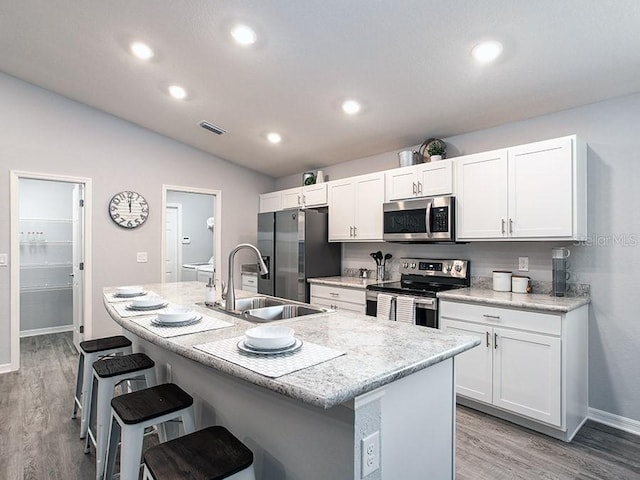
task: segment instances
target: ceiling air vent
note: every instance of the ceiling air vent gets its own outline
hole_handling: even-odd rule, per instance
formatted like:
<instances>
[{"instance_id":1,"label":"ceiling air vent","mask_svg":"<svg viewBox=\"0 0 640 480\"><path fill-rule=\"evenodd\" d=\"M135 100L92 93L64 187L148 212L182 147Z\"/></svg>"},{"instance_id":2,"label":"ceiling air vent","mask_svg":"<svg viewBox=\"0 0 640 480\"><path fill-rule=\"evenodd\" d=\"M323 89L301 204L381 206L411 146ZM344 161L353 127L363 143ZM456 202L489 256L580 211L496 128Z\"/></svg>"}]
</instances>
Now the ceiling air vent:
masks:
<instances>
[{"instance_id":1,"label":"ceiling air vent","mask_svg":"<svg viewBox=\"0 0 640 480\"><path fill-rule=\"evenodd\" d=\"M203 128L217 135L220 135L224 134L229 132L213 124L206 121L202 121L199 125Z\"/></svg>"}]
</instances>

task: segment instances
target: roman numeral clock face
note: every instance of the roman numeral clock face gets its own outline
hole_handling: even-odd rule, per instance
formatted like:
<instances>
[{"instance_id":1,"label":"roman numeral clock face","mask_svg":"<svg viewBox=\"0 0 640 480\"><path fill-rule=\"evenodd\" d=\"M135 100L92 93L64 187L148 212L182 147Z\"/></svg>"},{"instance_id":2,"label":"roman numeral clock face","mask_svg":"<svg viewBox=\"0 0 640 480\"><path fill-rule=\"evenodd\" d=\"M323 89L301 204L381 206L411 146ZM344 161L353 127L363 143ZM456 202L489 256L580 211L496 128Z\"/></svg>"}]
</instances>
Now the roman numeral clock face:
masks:
<instances>
[{"instance_id":1,"label":"roman numeral clock face","mask_svg":"<svg viewBox=\"0 0 640 480\"><path fill-rule=\"evenodd\" d=\"M132 229L141 226L147 220L149 213L149 206L145 198L137 192L131 191L122 191L113 196L109 204L109 212L110 216L115 223L124 228Z\"/></svg>"}]
</instances>

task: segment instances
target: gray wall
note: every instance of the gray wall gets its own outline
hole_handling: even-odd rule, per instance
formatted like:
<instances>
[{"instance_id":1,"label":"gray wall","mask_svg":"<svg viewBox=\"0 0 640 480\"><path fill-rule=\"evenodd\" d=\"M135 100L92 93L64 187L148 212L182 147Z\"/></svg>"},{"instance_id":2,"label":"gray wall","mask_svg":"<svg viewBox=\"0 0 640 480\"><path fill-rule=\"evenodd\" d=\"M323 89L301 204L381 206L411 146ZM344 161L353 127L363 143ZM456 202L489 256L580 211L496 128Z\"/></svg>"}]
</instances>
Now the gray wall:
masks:
<instances>
[{"instance_id":1,"label":"gray wall","mask_svg":"<svg viewBox=\"0 0 640 480\"><path fill-rule=\"evenodd\" d=\"M640 310L640 276L635 270L640 268L640 136L637 129L640 124L640 94L628 96L445 139L449 146L449 157L478 152L577 133L588 143L588 203L589 245L576 247L566 243L572 251L571 266L576 281L591 284L589 375L590 376L590 407L640 421L640 376L636 373L640 360L640 322L637 315ZM488 274L495 267L517 269L517 256L529 256L533 277L542 280L550 280L550 257L551 243L517 242L498 243L492 242L450 247L404 247L385 244L351 245L343 247L344 265L374 267L366 252L380 249L400 255L405 251L413 254L468 257L473 261L472 271L474 275ZM373 157L355 160L323 169L332 180L398 166L395 151ZM277 189L299 185L301 173L277 180ZM539 190L544 196L544 184Z\"/></svg>"},{"instance_id":2,"label":"gray wall","mask_svg":"<svg viewBox=\"0 0 640 480\"><path fill-rule=\"evenodd\" d=\"M182 233L183 237L188 236L191 240L191 244L179 244L182 250L182 263L207 262L213 254L213 231L207 228L206 221L208 218L214 216L215 209L214 208L215 196L204 194L169 191L167 195L167 203L174 203L182 205Z\"/></svg>"},{"instance_id":3,"label":"gray wall","mask_svg":"<svg viewBox=\"0 0 640 480\"><path fill-rule=\"evenodd\" d=\"M93 304L93 336L103 336L119 330L106 313L102 304L102 288L108 286L161 281L161 241L163 228L161 224L162 184L218 189L222 191L222 217L218 223L222 229L222 252L228 252L239 242L255 242L258 194L275 189L273 179L215 157L130 123L0 73L0 186L0 253L9 252L9 171L16 170L88 177L93 178L93 204L90 211L93 221L93 284L91 293ZM145 196L150 205L150 217L143 226L132 231L119 228L108 218L107 205L113 194L124 189L136 190ZM9 268L0 268L0 332L0 365L10 363ZM148 263L136 263L136 254L139 250L148 252ZM222 274L227 275L224 261Z\"/></svg>"}]
</instances>

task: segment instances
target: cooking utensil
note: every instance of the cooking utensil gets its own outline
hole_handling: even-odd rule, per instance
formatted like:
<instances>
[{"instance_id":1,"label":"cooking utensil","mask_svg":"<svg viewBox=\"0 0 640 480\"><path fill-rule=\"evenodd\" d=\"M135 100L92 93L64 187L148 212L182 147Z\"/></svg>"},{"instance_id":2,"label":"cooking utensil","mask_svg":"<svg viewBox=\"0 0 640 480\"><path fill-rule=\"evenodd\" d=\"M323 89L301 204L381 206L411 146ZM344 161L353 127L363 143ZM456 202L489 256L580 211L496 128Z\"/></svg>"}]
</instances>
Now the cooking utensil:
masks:
<instances>
[{"instance_id":1,"label":"cooking utensil","mask_svg":"<svg viewBox=\"0 0 640 480\"><path fill-rule=\"evenodd\" d=\"M377 266L381 265L377 257L376 252L371 252L370 255L375 261Z\"/></svg>"},{"instance_id":2,"label":"cooking utensil","mask_svg":"<svg viewBox=\"0 0 640 480\"><path fill-rule=\"evenodd\" d=\"M378 265L382 265L383 255L381 251L377 251L375 255L376 255L376 260L377 258Z\"/></svg>"},{"instance_id":3,"label":"cooking utensil","mask_svg":"<svg viewBox=\"0 0 640 480\"><path fill-rule=\"evenodd\" d=\"M386 260L388 260L392 258L392 254L388 253L384 255L383 264L383 265L386 264Z\"/></svg>"}]
</instances>

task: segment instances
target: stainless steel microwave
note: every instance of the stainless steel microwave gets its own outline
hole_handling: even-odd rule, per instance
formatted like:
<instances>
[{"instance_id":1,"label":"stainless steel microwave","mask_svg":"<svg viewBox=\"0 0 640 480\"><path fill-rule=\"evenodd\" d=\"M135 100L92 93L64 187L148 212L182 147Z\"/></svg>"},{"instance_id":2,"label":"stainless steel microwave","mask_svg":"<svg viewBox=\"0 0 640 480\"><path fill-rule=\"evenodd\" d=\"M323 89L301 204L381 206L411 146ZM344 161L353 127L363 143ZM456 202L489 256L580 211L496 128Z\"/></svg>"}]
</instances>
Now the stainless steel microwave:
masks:
<instances>
[{"instance_id":1,"label":"stainless steel microwave","mask_svg":"<svg viewBox=\"0 0 640 480\"><path fill-rule=\"evenodd\" d=\"M393 202L383 204L383 240L390 242L420 242L424 243L435 242L455 242L455 196L439 196Z\"/></svg>"}]
</instances>

